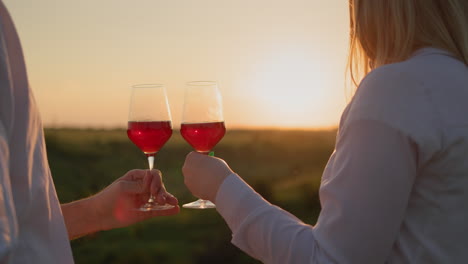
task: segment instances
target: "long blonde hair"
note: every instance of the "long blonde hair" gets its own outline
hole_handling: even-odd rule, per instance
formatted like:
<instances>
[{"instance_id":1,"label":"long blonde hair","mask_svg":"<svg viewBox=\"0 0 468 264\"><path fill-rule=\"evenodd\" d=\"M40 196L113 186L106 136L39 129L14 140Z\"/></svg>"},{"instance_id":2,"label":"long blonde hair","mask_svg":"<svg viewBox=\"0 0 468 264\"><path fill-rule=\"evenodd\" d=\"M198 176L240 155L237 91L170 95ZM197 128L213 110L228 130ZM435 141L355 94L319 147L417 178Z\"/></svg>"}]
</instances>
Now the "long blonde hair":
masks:
<instances>
[{"instance_id":1,"label":"long blonde hair","mask_svg":"<svg viewBox=\"0 0 468 264\"><path fill-rule=\"evenodd\" d=\"M348 63L348 69L353 83L357 86L361 79L374 68L387 64L402 61L410 57L413 52L422 47L432 47L449 51L468 66L468 0L349 0L350 8L350 47Z\"/></svg>"}]
</instances>

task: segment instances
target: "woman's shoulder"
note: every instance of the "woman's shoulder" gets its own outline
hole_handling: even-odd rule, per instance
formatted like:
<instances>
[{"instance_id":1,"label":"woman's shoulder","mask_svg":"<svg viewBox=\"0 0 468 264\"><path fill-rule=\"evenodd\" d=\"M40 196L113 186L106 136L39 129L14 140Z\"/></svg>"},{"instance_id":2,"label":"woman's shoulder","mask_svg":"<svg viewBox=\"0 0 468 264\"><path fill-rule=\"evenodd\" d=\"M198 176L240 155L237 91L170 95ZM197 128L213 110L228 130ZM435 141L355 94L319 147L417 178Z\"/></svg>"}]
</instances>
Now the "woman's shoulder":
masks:
<instances>
[{"instance_id":1,"label":"woman's shoulder","mask_svg":"<svg viewBox=\"0 0 468 264\"><path fill-rule=\"evenodd\" d=\"M442 149L444 142L448 141L446 131L452 127L468 127L468 122L464 114L468 111L468 68L464 63L447 53L433 50L425 50L405 61L378 67L368 74L361 82L352 100L344 112L340 125L340 131L344 130L354 122L367 120L381 123L392 128L409 137L418 145L420 150L428 155Z\"/></svg>"},{"instance_id":2,"label":"woman's shoulder","mask_svg":"<svg viewBox=\"0 0 468 264\"><path fill-rule=\"evenodd\" d=\"M439 113L432 97L432 89L435 89L432 79L436 79L441 76L433 76L432 72L437 70L433 69L427 65L435 65L430 62L437 58L423 58L416 56L405 61L386 65L377 68L370 72L361 82L349 106L345 117L341 126L345 127L352 122L362 120L370 120L382 123L397 130L413 139L416 142L423 144L429 143L439 145L440 134L439 133L441 125Z\"/></svg>"},{"instance_id":3,"label":"woman's shoulder","mask_svg":"<svg viewBox=\"0 0 468 264\"><path fill-rule=\"evenodd\" d=\"M429 115L439 113L451 105L456 104L466 105L463 100L468 100L468 67L449 53L441 50L429 48L420 50L408 60L379 67L370 72L361 82L353 99L353 108L357 110L362 109L362 111L353 111L358 115L380 115L381 117L405 119L410 118L416 118L423 120ZM430 117L430 122L435 121Z\"/></svg>"},{"instance_id":4,"label":"woman's shoulder","mask_svg":"<svg viewBox=\"0 0 468 264\"><path fill-rule=\"evenodd\" d=\"M392 94L398 96L400 92L406 95L422 92L422 90L418 88L424 83L428 76L424 74L425 69L428 63L418 60L410 59L405 61L381 66L373 70L368 74L364 78L359 85L356 95L364 93L367 95L378 96L382 93L388 96Z\"/></svg>"},{"instance_id":5,"label":"woman's shoulder","mask_svg":"<svg viewBox=\"0 0 468 264\"><path fill-rule=\"evenodd\" d=\"M397 63L385 65L375 69L365 76L359 85L353 98L350 113L356 118L370 118L384 121L395 118L399 119L405 115L412 112L417 109L427 108L431 106L425 96L425 82L424 78L410 61L405 61Z\"/></svg>"},{"instance_id":6,"label":"woman's shoulder","mask_svg":"<svg viewBox=\"0 0 468 264\"><path fill-rule=\"evenodd\" d=\"M440 89L441 84L446 87L449 86L457 87L454 79L464 78L468 81L468 69L466 65L448 52L439 49L431 48L424 48L417 51L407 60L400 62L384 65L373 70L363 79L358 88L358 93L368 93L377 97L381 93L387 93L399 96L401 92L408 99L414 99L407 96L413 94L427 93L429 90Z\"/></svg>"}]
</instances>

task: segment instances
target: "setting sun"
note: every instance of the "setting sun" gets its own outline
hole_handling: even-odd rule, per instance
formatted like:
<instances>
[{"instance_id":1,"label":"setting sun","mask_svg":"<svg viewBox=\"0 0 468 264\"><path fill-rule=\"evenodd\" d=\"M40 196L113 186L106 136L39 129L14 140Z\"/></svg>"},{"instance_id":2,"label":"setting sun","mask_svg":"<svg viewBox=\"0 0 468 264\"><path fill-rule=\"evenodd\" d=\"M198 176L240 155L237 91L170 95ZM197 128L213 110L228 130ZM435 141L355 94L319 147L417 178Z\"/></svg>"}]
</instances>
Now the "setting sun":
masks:
<instances>
[{"instance_id":1,"label":"setting sun","mask_svg":"<svg viewBox=\"0 0 468 264\"><path fill-rule=\"evenodd\" d=\"M296 128L307 127L311 127L311 124L317 124L321 126L327 126L321 119L327 114L322 112L328 101L324 99L330 96L330 91L326 89L329 85L328 79L331 77L324 71L327 67L317 59L307 58L307 53L293 50L285 50L284 52L263 62L251 83L252 96L258 101L257 111L268 113L266 122L275 127Z\"/></svg>"}]
</instances>

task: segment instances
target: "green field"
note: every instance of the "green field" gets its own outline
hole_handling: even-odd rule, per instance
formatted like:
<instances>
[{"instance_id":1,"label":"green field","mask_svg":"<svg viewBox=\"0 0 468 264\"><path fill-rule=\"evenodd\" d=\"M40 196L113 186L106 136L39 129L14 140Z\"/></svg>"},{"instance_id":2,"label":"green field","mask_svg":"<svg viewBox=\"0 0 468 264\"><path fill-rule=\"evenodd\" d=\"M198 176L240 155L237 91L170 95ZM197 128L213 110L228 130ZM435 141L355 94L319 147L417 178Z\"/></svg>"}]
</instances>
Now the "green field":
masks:
<instances>
[{"instance_id":1,"label":"green field","mask_svg":"<svg viewBox=\"0 0 468 264\"><path fill-rule=\"evenodd\" d=\"M258 131L244 130L242 131L229 131L215 149L217 156L226 160L235 171L269 201L294 214L306 223L315 224L320 209L318 194L318 188L323 169L333 149L336 131L298 131L264 130ZM72 241L72 246L75 262L79 264L106 263L175 263L179 264L192 263L260 263L239 250L230 243L231 233L227 226L215 210L199 210L181 209L181 213L175 216L155 218L133 226L94 234ZM124 130L46 129L46 139L50 166L60 201L65 203L94 194L128 171L135 168L148 168L145 156L129 141ZM163 179L168 190L178 198L181 205L195 199L184 185L181 170L186 154L192 150L182 139L177 131L157 156L155 167L163 171Z\"/></svg>"}]
</instances>

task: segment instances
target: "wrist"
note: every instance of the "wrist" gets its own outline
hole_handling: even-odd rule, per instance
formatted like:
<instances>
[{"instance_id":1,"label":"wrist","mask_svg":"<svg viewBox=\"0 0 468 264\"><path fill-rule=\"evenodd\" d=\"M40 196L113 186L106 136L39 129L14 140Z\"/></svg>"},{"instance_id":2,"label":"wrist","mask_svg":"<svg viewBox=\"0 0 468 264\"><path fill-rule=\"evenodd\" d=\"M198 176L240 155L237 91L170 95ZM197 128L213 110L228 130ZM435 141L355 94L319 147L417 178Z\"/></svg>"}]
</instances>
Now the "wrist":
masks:
<instances>
[{"instance_id":1,"label":"wrist","mask_svg":"<svg viewBox=\"0 0 468 264\"><path fill-rule=\"evenodd\" d=\"M113 216L115 204L114 200L112 198L112 192L106 191L106 189L86 199L86 202L89 210L90 218L96 231L102 231L109 230L114 228L112 216Z\"/></svg>"},{"instance_id":2,"label":"wrist","mask_svg":"<svg viewBox=\"0 0 468 264\"><path fill-rule=\"evenodd\" d=\"M99 218L96 213L96 211L93 206L92 198L88 198L72 202L61 206L64 219L68 232L70 239L78 238L87 234L95 232L102 230L99 222Z\"/></svg>"},{"instance_id":3,"label":"wrist","mask_svg":"<svg viewBox=\"0 0 468 264\"><path fill-rule=\"evenodd\" d=\"M216 203L216 199L219 191L223 183L233 172L229 172L228 174L224 174L217 178L217 180L214 185L213 192L210 198L211 198L210 201L213 201L211 202Z\"/></svg>"},{"instance_id":4,"label":"wrist","mask_svg":"<svg viewBox=\"0 0 468 264\"><path fill-rule=\"evenodd\" d=\"M93 232L105 230L102 222L103 218L102 206L100 205L99 204L99 199L96 199L96 195L95 195L88 198L84 199L83 203L84 202L87 209L87 213L89 217L89 221L91 226L93 230Z\"/></svg>"},{"instance_id":5,"label":"wrist","mask_svg":"<svg viewBox=\"0 0 468 264\"><path fill-rule=\"evenodd\" d=\"M99 210L100 206L97 203L96 198L95 200L93 195L80 201L81 205L81 211L83 215L82 219L86 226L87 233L91 233L103 230L101 221L102 219L101 214Z\"/></svg>"}]
</instances>

